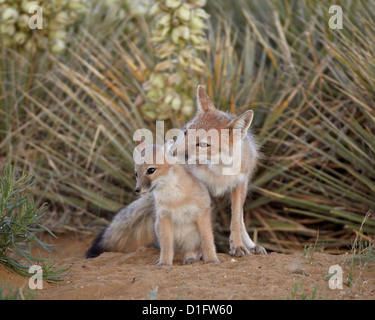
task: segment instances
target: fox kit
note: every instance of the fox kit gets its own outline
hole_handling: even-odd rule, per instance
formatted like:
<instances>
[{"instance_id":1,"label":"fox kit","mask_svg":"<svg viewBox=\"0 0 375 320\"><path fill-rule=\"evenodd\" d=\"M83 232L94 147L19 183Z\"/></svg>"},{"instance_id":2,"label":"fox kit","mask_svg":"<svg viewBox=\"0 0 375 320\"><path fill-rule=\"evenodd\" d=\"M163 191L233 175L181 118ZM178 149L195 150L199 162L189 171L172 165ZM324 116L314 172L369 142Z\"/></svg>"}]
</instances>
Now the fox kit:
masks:
<instances>
[{"instance_id":1,"label":"fox kit","mask_svg":"<svg viewBox=\"0 0 375 320\"><path fill-rule=\"evenodd\" d=\"M157 265L172 265L174 250L179 250L183 255L183 264L190 264L200 260L200 250L205 262L219 262L216 253L211 222L211 202L209 193L205 185L178 163L170 164L168 157L168 143L164 146L149 145L143 140L143 151L135 156L135 173L137 181L135 191L141 195L153 193L155 201L155 230L160 248L160 258ZM159 165L154 159L163 159Z\"/></svg>"},{"instance_id":2,"label":"fox kit","mask_svg":"<svg viewBox=\"0 0 375 320\"><path fill-rule=\"evenodd\" d=\"M197 115L189 122L184 126L182 134L186 137L182 140L185 145L185 152L195 148L193 155L195 160L199 160L200 154L204 154L207 160L206 164L202 164L196 163L189 165L191 172L202 181L204 182L214 197L222 195L226 193L231 193L232 215L230 228L231 232L230 237L230 254L239 257L251 253L267 253L264 248L255 244L250 238L246 230L243 218L243 207L247 194L249 181L253 174L256 168L258 157L257 146L254 138L248 130L251 124L253 117L253 111L250 110L237 117L216 109L213 103L206 93L203 87L199 85L197 91ZM234 164L229 162L226 159L231 152L234 160L239 160L238 171L234 170L232 174L223 175L224 170ZM189 139L189 133L192 128L194 132L198 132L198 137L194 136L193 139ZM206 134L213 129L217 130L218 136ZM229 133L229 139L223 139L221 133ZM238 156L234 151L235 146L240 153ZM237 139L234 138L235 132L239 134ZM218 162L214 164L212 159L218 159ZM185 157L189 158L190 153L185 153Z\"/></svg>"},{"instance_id":3,"label":"fox kit","mask_svg":"<svg viewBox=\"0 0 375 320\"><path fill-rule=\"evenodd\" d=\"M249 181L255 171L259 156L255 140L249 131L254 113L250 110L237 117L216 109L202 86L198 86L197 93L197 115L183 127L182 139L178 138L173 148L178 149L180 143L185 145L186 152L184 156L192 163L187 165L191 174L192 174L205 184L212 196L219 196L227 193L231 193L232 215L230 227L230 254L237 257L252 253L266 254L266 250L252 241L247 233L243 218L243 207L247 194ZM109 226L99 234L86 254L87 258L95 257L106 251L117 251L126 252L133 251L142 246L149 245L155 242L156 237L153 230L154 222L154 213L157 207L154 197L149 194L140 198L119 211ZM232 151L233 159L239 160L238 170L234 170L231 174L224 175L222 171L233 165L226 159ZM208 137L207 132L215 128L220 133L227 131L230 137L227 141L221 135ZM200 154L207 154L207 164L199 163ZM189 129L195 129L198 136L189 140ZM235 131L240 133L238 140L234 139ZM175 170L180 171L181 167L173 167L168 170ZM192 149L195 151L191 157L188 151ZM193 188L188 187L189 192L193 192ZM212 160L219 159L217 164ZM171 183L177 184L172 178ZM240 155L234 154L239 150ZM176 190L181 191L176 186ZM190 177L186 171L186 175Z\"/></svg>"}]
</instances>

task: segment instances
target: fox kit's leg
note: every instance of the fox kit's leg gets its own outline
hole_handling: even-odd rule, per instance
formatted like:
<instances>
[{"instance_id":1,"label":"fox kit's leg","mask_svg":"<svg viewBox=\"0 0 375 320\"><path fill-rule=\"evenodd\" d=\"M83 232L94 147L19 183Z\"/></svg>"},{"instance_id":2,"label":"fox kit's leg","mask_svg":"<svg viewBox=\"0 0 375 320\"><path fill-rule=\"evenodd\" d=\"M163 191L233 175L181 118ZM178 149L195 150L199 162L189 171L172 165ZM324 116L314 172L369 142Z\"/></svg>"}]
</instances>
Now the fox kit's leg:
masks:
<instances>
[{"instance_id":1,"label":"fox kit's leg","mask_svg":"<svg viewBox=\"0 0 375 320\"><path fill-rule=\"evenodd\" d=\"M160 257L158 261L157 265L161 266L162 265L172 265L173 259L174 248L173 247L173 225L170 217L167 216L157 217L156 227L156 231L160 246Z\"/></svg>"},{"instance_id":2,"label":"fox kit's leg","mask_svg":"<svg viewBox=\"0 0 375 320\"><path fill-rule=\"evenodd\" d=\"M232 192L232 198L231 196L232 206L231 233L230 238L230 254L234 256L240 257L246 254L253 253L266 254L266 250L262 247L254 243L251 239L248 234L244 223L243 210L243 206L246 199L248 186L248 182L244 182L236 187Z\"/></svg>"},{"instance_id":3,"label":"fox kit's leg","mask_svg":"<svg viewBox=\"0 0 375 320\"><path fill-rule=\"evenodd\" d=\"M207 208L202 214L198 216L197 223L199 232L201 239L201 248L203 256L204 262L208 263L212 262L216 263L220 263L219 259L217 258L216 251L214 243L214 239L211 220L211 209Z\"/></svg>"}]
</instances>

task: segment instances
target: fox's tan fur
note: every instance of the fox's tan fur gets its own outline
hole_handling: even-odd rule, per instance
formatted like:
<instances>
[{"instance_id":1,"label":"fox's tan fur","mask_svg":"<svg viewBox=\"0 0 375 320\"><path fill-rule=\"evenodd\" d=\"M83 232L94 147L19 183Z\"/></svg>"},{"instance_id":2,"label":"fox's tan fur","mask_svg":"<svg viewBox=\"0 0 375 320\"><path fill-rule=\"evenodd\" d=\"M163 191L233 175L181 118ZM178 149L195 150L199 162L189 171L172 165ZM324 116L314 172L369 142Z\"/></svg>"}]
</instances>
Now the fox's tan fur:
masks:
<instances>
[{"instance_id":1,"label":"fox's tan fur","mask_svg":"<svg viewBox=\"0 0 375 320\"><path fill-rule=\"evenodd\" d=\"M211 203L209 193L205 185L189 172L181 164L169 164L166 158L162 164L155 164L159 152L163 158L166 149L162 146L157 146L147 145L146 150L145 163L135 165L135 170L137 178L137 182L136 191L142 194L149 194L150 192L154 195L155 203L155 229L159 245L161 250L158 265L172 265L175 250L179 250L183 255L185 265L199 260L201 251L205 262L218 262L214 242L213 232L211 222ZM147 155L147 148L152 151ZM155 172L149 173L150 168ZM148 156L153 158L148 160Z\"/></svg>"},{"instance_id":2,"label":"fox's tan fur","mask_svg":"<svg viewBox=\"0 0 375 320\"><path fill-rule=\"evenodd\" d=\"M222 164L192 164L188 166L190 172L202 182L209 191L212 196L219 196L227 193L231 193L232 212L230 242L230 254L239 257L251 253L266 253L265 249L255 244L250 238L246 230L243 218L243 207L247 194L249 182L256 169L257 162L259 157L256 143L254 138L248 130L252 120L253 112L248 111L238 117L216 109L202 86L198 86L197 95L197 104L198 110L196 116L184 126L184 130L191 129L200 129L209 130L214 128L220 130L227 129L231 130L240 128L242 135L240 142L241 156L241 169L236 175L223 175L222 170L226 166ZM143 196L119 212L111 223L94 241L86 256L93 257L104 251L118 251L125 252L132 251L142 246L155 243L155 235L153 227L154 212L164 205L159 202L154 202L153 198ZM168 234L171 225L170 221L161 219L163 224L157 223L163 230L164 234ZM218 141L210 141L219 145L218 152L222 152L220 137ZM184 143L189 147L189 139L185 139ZM189 192L194 192L199 189L189 188ZM200 149L196 146L198 157ZM200 207L205 202L199 202ZM233 148L230 144L227 148ZM172 176L170 181L174 181ZM184 204L180 208L183 210Z\"/></svg>"},{"instance_id":3,"label":"fox's tan fur","mask_svg":"<svg viewBox=\"0 0 375 320\"><path fill-rule=\"evenodd\" d=\"M123 209L119 211L105 231L103 238L103 246L107 249L104 251L125 252L131 252L136 250L141 247L151 245L155 242L154 225L154 219L153 215L155 206L154 197L151 195L145 195L133 202Z\"/></svg>"}]
</instances>

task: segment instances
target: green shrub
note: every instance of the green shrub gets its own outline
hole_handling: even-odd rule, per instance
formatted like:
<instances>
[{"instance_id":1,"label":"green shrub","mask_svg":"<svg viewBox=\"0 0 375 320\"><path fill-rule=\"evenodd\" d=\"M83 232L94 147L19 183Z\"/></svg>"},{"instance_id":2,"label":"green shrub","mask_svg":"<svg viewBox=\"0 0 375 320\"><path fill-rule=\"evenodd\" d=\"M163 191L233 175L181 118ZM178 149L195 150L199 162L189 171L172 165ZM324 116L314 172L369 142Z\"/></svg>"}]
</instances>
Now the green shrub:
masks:
<instances>
[{"instance_id":1,"label":"green shrub","mask_svg":"<svg viewBox=\"0 0 375 320\"><path fill-rule=\"evenodd\" d=\"M4 282L3 283L0 279L0 301L3 300L31 300L35 299L37 295L36 292L28 288L22 288L12 287L10 283L8 281Z\"/></svg>"},{"instance_id":2,"label":"green shrub","mask_svg":"<svg viewBox=\"0 0 375 320\"><path fill-rule=\"evenodd\" d=\"M62 268L58 269L54 263L54 260L33 256L32 252L31 245L37 244L46 251L50 252L48 247L52 246L43 242L36 236L38 232L46 231L53 236L53 234L41 223L46 211L44 210L45 204L39 207L36 204L32 196L25 191L32 186L33 182L31 176L24 173L19 173L10 165L5 167L3 176L0 181L0 263L6 267L24 276L31 276L28 272L29 266L39 263L43 265L43 276L47 281L54 282L59 281L62 276L66 275L67 268Z\"/></svg>"}]
</instances>

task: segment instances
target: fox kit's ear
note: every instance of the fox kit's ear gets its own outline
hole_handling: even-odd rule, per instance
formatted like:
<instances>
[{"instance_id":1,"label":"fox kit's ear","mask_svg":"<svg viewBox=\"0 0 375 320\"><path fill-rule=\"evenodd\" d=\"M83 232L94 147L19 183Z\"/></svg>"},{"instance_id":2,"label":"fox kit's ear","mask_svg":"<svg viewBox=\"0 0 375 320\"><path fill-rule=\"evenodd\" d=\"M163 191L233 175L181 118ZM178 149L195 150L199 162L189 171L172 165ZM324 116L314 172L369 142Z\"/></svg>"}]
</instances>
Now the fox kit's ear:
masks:
<instances>
[{"instance_id":1,"label":"fox kit's ear","mask_svg":"<svg viewBox=\"0 0 375 320\"><path fill-rule=\"evenodd\" d=\"M213 103L205 91L204 87L200 85L198 85L197 92L197 106L198 112L206 112L211 111L216 109Z\"/></svg>"},{"instance_id":2,"label":"fox kit's ear","mask_svg":"<svg viewBox=\"0 0 375 320\"><path fill-rule=\"evenodd\" d=\"M242 139L246 136L248 128L249 128L252 122L253 118L253 111L251 110L249 110L244 113L231 121L228 126L231 129L240 129L241 131L241 137Z\"/></svg>"}]
</instances>

